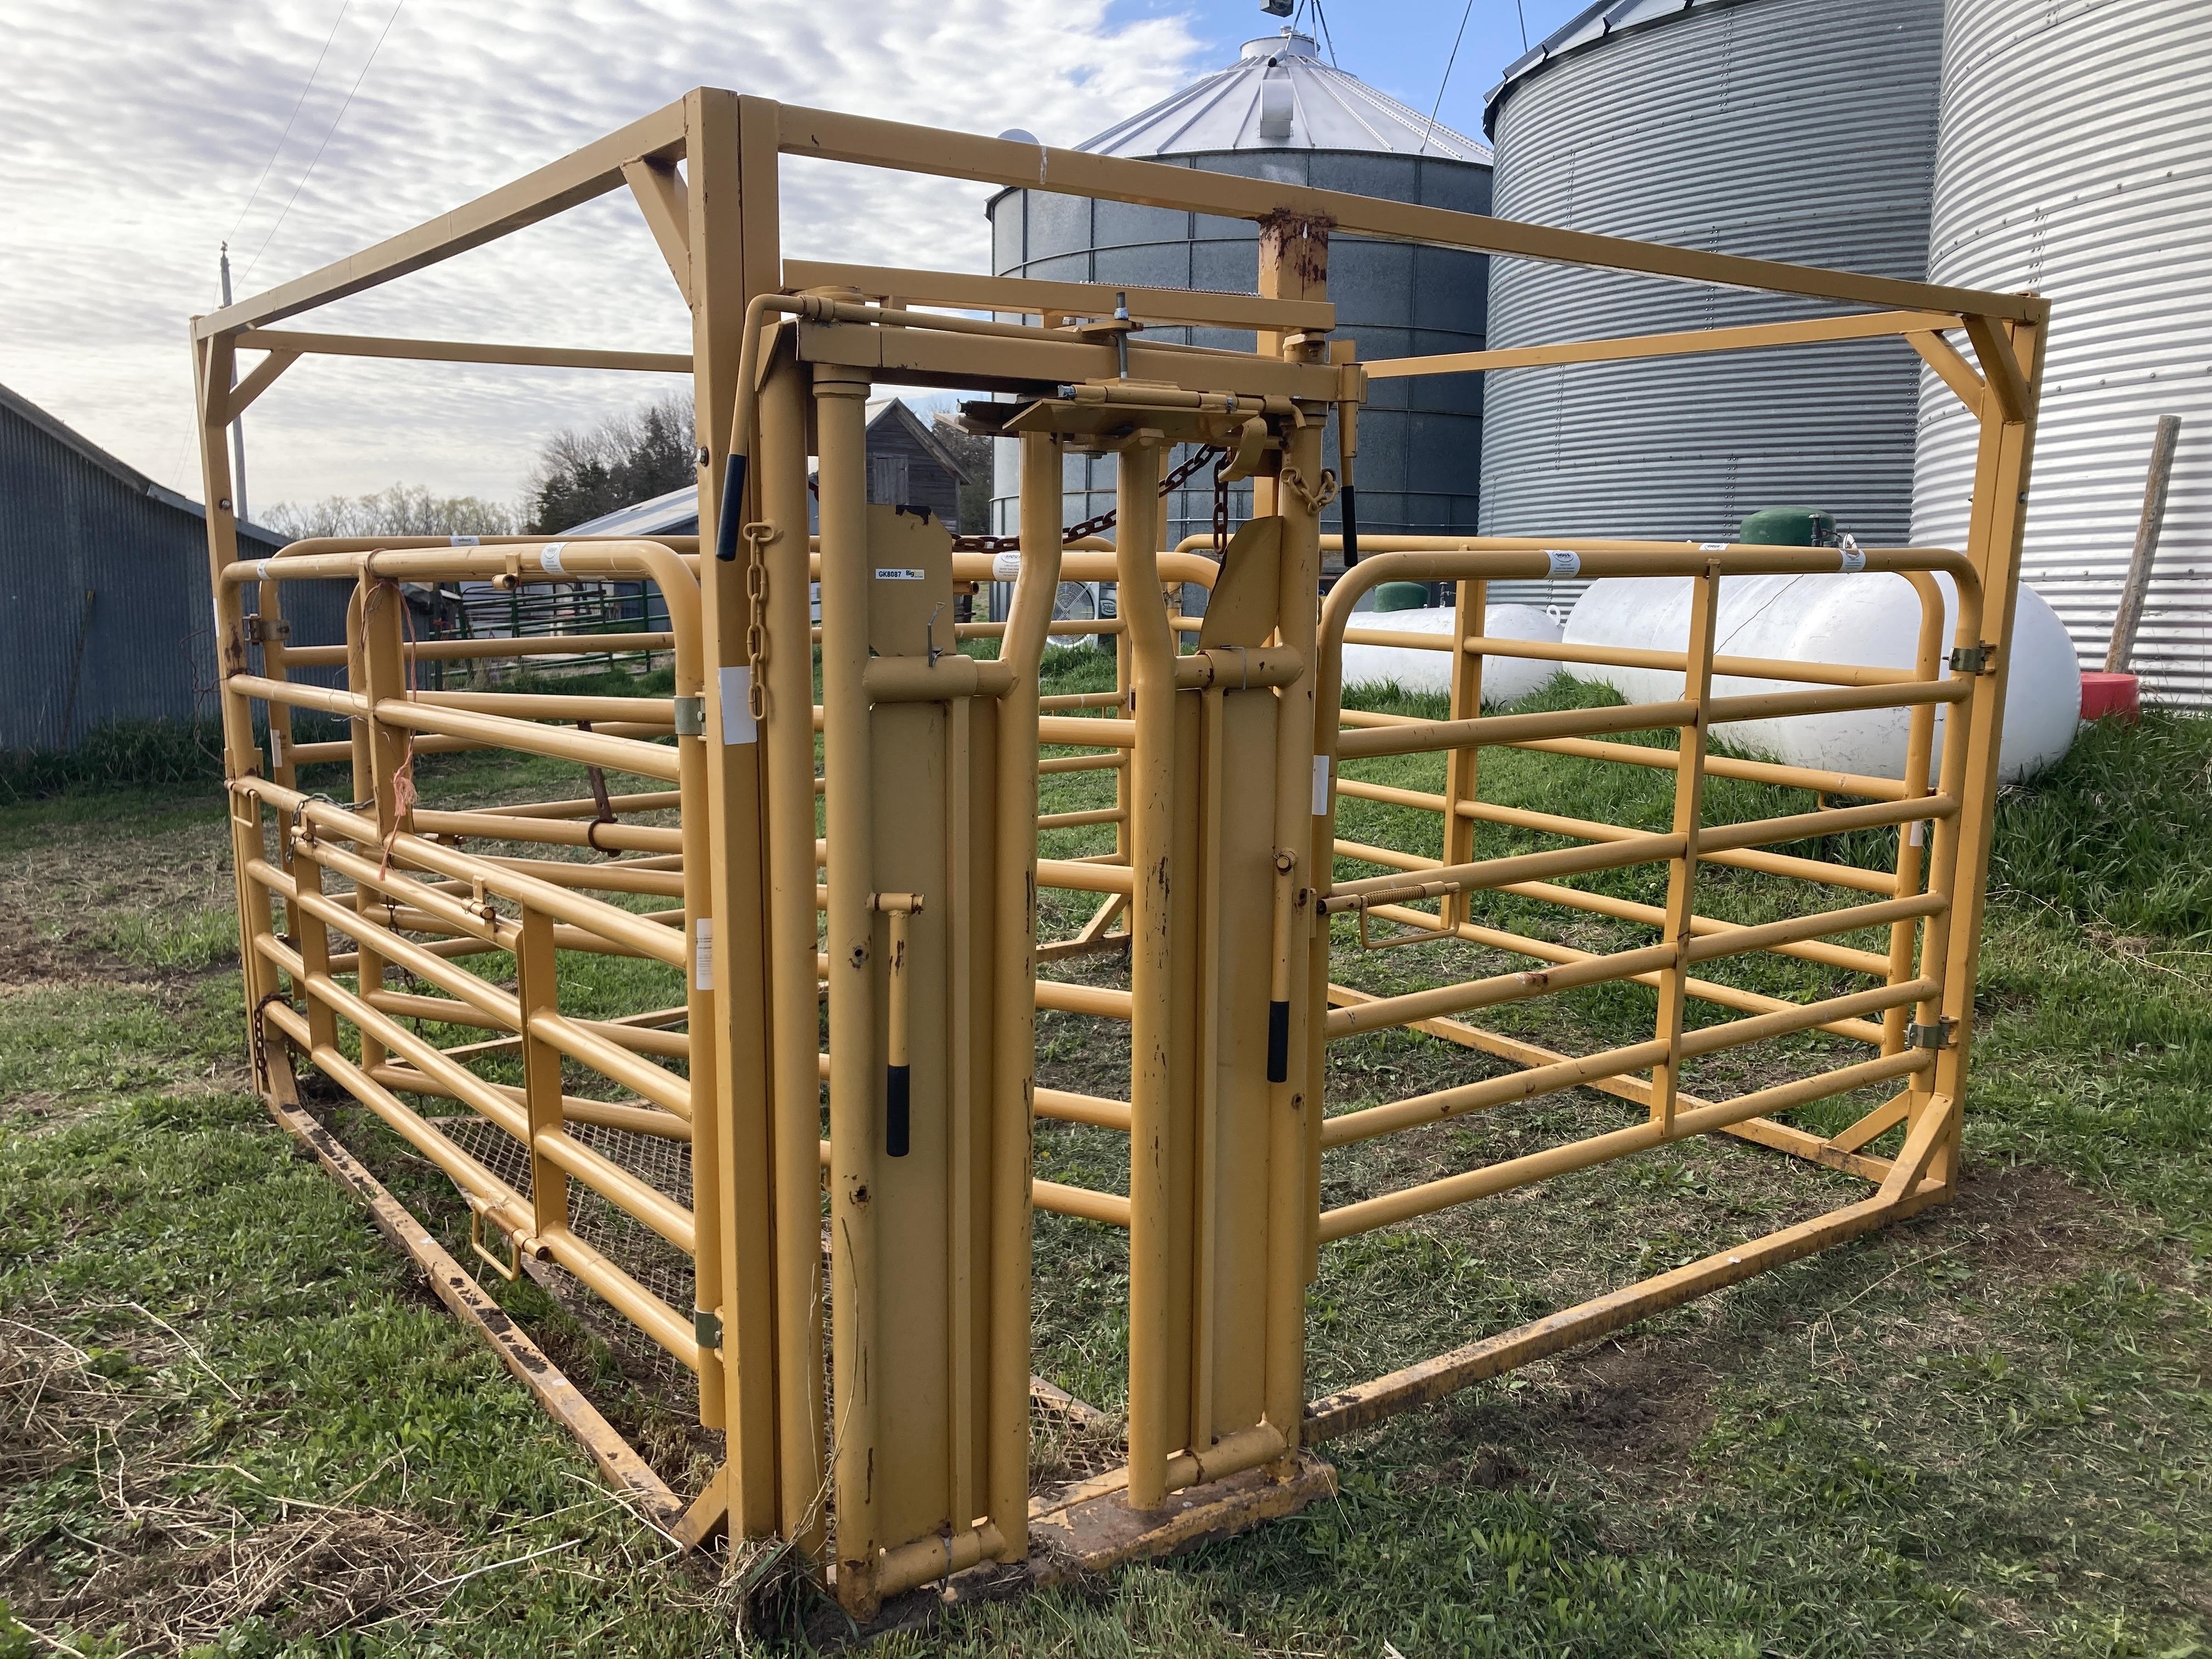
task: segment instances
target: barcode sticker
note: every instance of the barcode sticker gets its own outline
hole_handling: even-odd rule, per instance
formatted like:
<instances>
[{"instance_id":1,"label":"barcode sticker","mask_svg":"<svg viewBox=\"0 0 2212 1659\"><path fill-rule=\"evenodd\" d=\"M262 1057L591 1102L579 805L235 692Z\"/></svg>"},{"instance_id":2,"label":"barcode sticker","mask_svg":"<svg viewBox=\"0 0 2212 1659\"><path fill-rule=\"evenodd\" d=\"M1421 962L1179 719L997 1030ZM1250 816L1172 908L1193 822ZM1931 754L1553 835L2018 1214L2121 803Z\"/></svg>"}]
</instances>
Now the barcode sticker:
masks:
<instances>
[{"instance_id":1,"label":"barcode sticker","mask_svg":"<svg viewBox=\"0 0 2212 1659\"><path fill-rule=\"evenodd\" d=\"M751 712L750 697L753 675L750 666L723 666L719 672L720 698L723 741L726 745L755 743L757 738L757 724Z\"/></svg>"},{"instance_id":2,"label":"barcode sticker","mask_svg":"<svg viewBox=\"0 0 2212 1659\"><path fill-rule=\"evenodd\" d=\"M1710 542L1698 544L1698 550L1711 552L1726 550L1730 544L1724 542Z\"/></svg>"},{"instance_id":3,"label":"barcode sticker","mask_svg":"<svg viewBox=\"0 0 2212 1659\"><path fill-rule=\"evenodd\" d=\"M874 572L875 579L880 580L912 580L918 581L926 580L927 574L924 569L916 568L877 568Z\"/></svg>"},{"instance_id":4,"label":"barcode sticker","mask_svg":"<svg viewBox=\"0 0 2212 1659\"><path fill-rule=\"evenodd\" d=\"M1839 568L1842 574L1856 574L1863 571L1866 566L1866 554L1856 548L1844 549L1839 554Z\"/></svg>"},{"instance_id":5,"label":"barcode sticker","mask_svg":"<svg viewBox=\"0 0 2212 1659\"><path fill-rule=\"evenodd\" d=\"M270 580L270 562L266 559L257 562L256 569L258 580L264 582Z\"/></svg>"},{"instance_id":6,"label":"barcode sticker","mask_svg":"<svg viewBox=\"0 0 2212 1659\"><path fill-rule=\"evenodd\" d=\"M1018 579L1022 557L1018 552L1002 552L994 556L992 568L993 580L1003 582L1013 582Z\"/></svg>"},{"instance_id":7,"label":"barcode sticker","mask_svg":"<svg viewBox=\"0 0 2212 1659\"><path fill-rule=\"evenodd\" d=\"M1325 816L1329 810L1330 758L1324 755L1316 755L1313 761L1313 816Z\"/></svg>"},{"instance_id":8,"label":"barcode sticker","mask_svg":"<svg viewBox=\"0 0 2212 1659\"><path fill-rule=\"evenodd\" d=\"M456 534L449 538L450 544L456 547L467 546L476 546L480 544L480 537L471 534Z\"/></svg>"},{"instance_id":9,"label":"barcode sticker","mask_svg":"<svg viewBox=\"0 0 2212 1659\"><path fill-rule=\"evenodd\" d=\"M539 554L538 562L542 569L550 574L564 574L562 554L566 544L556 541L546 545Z\"/></svg>"},{"instance_id":10,"label":"barcode sticker","mask_svg":"<svg viewBox=\"0 0 2212 1659\"><path fill-rule=\"evenodd\" d=\"M1580 568L1579 554L1567 550L1546 550L1549 575L1554 578L1572 577L1579 574Z\"/></svg>"},{"instance_id":11,"label":"barcode sticker","mask_svg":"<svg viewBox=\"0 0 2212 1659\"><path fill-rule=\"evenodd\" d=\"M270 732L270 744L272 768L280 768L283 763L283 740L282 732L272 727Z\"/></svg>"},{"instance_id":12,"label":"barcode sticker","mask_svg":"<svg viewBox=\"0 0 2212 1659\"><path fill-rule=\"evenodd\" d=\"M693 981L696 989L712 990L714 987L712 945L713 921L712 917L700 917L695 923L695 954Z\"/></svg>"}]
</instances>

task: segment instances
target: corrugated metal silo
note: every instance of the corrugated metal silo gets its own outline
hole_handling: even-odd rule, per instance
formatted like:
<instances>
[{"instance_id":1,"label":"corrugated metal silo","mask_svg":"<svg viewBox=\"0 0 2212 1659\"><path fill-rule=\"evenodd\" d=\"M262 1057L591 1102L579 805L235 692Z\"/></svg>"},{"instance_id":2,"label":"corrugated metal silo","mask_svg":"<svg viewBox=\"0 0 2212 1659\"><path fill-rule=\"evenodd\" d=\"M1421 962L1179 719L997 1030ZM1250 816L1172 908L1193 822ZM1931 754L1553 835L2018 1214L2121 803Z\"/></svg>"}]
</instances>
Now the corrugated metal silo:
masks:
<instances>
[{"instance_id":1,"label":"corrugated metal silo","mask_svg":"<svg viewBox=\"0 0 2212 1659\"><path fill-rule=\"evenodd\" d=\"M1322 61L1310 38L1288 30L1246 44L1237 61L1079 146L1081 149L1476 212L1490 210L1489 149ZM1251 293L1257 281L1257 232L1250 222L1012 189L989 203L996 275ZM1361 527L1371 532L1449 533L1475 527L1481 412L1480 375L1382 382L1361 421L1358 475ZM1331 240L1329 296L1337 307L1340 337L1356 340L1362 358L1479 349L1483 343L1487 258L1480 254L1341 237ZM1070 458L1066 483L1070 522L1111 509L1115 487L1111 458ZM1211 489L1184 489L1169 504L1170 541L1210 528ZM1015 462L1002 453L994 485L994 529L1009 535L1017 528ZM1160 330L1160 337L1251 349L1249 331Z\"/></svg>"},{"instance_id":2,"label":"corrugated metal silo","mask_svg":"<svg viewBox=\"0 0 2212 1659\"><path fill-rule=\"evenodd\" d=\"M2154 428L2164 413L2184 419L2158 558L2132 665L2153 696L2212 705L2212 104L2205 78L2212 59L2212 7L2196 0L1950 0L1930 262L1934 281L2044 293L2052 307L2022 571L2066 623L2085 666L2101 667L2137 525ZM1924 392L1914 514L1915 538L1956 545L1963 537L1976 442L1974 422L1932 379Z\"/></svg>"},{"instance_id":3,"label":"corrugated metal silo","mask_svg":"<svg viewBox=\"0 0 2212 1659\"><path fill-rule=\"evenodd\" d=\"M1924 276L1938 100L1942 7L1938 0L1602 0L1512 65L1486 100L1486 128L1497 144L1495 210L1504 218L1909 279ZM1727 539L1746 513L1770 505L1817 505L1869 544L1901 543L1910 525L1918 360L1900 340L1870 340L1716 356L1512 370L1487 376L1480 514L1486 532ZM1812 301L1501 258L1492 264L1488 334L1491 347L1780 320L1838 309ZM1567 599L1581 585L1533 583L1504 596L1539 602Z\"/></svg>"}]
</instances>

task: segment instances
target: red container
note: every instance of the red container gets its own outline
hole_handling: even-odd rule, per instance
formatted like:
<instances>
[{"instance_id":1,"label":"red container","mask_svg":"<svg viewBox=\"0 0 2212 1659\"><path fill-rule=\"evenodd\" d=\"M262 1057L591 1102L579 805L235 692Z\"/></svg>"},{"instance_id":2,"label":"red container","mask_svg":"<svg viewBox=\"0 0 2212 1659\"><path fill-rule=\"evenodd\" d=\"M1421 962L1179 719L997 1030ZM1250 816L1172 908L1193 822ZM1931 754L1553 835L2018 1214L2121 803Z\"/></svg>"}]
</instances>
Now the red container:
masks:
<instances>
[{"instance_id":1,"label":"red container","mask_svg":"<svg viewBox=\"0 0 2212 1659\"><path fill-rule=\"evenodd\" d=\"M2081 719L2092 721L2108 717L2131 723L2138 720L2140 712L2137 677L2134 673L2094 672L2081 673Z\"/></svg>"}]
</instances>

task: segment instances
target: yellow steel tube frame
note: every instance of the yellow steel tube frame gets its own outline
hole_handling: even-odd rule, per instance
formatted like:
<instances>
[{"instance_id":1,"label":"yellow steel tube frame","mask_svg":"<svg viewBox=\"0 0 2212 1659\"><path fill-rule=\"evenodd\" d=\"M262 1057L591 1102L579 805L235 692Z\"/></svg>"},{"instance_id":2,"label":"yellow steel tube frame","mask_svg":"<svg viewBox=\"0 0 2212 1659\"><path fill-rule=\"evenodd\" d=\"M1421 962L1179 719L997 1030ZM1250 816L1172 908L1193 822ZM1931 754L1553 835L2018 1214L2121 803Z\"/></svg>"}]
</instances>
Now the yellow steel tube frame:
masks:
<instances>
[{"instance_id":1,"label":"yellow steel tube frame","mask_svg":"<svg viewBox=\"0 0 2212 1659\"><path fill-rule=\"evenodd\" d=\"M1274 712L1272 1006L1287 1011L1284 1073L1270 1084L1265 1401L1210 1447L1133 1401L1132 1465L1121 1483L1141 1508L1166 1491L1267 1462L1296 1468L1296 1449L1948 1197L1954 1182L2001 718L2047 305L2034 295L1998 295L1729 257L697 91L570 156L380 245L191 324L243 964L257 1033L271 1028L438 1159L516 1241L562 1261L700 1375L702 1420L728 1425L731 1460L676 1529L695 1542L724 1526L811 1548L839 1490L840 1593L857 1611L884 1594L993 1558L1018 1559L1026 1540L1024 1448L1004 1413L993 1417L978 1523L941 1539L873 1540L873 1492L824 1467L821 1417L813 770L817 720L847 735L831 756L854 781L869 691L848 631L830 653L839 688L817 715L807 691L804 498L790 492L807 448L806 380L822 392L901 380L997 389L1088 382L1168 425L1225 394L1267 410L1280 449L1255 481L1255 509L1286 530L1267 623L1285 653ZM1339 719L1338 655L1357 582L1340 590L1316 634L1318 418L1331 408L1349 418L1367 378L1903 337L1976 416L1981 428L1970 535L1961 556L1906 552L1871 556L1933 599L1929 572L1952 574L1965 599L1959 641L1994 665L1968 682L1939 680L1939 639L1925 625L1911 673L1716 656L1709 629L1680 653L1611 653L1680 668L1680 700L1624 715L1483 716L1479 665L1486 653L1562 659L1564 652L1490 639L1480 629L1484 585L1573 550L1588 574L1682 574L1710 597L1730 574L1826 568L1810 555L1628 544L1368 538L1366 582L1398 569L1457 582L1450 720ZM702 521L765 532L764 584L689 539L555 550L571 569L635 568L671 593L672 629L624 645L675 649L676 698L617 711L587 701L416 695L408 664L558 652L562 640L416 643L403 636L396 583L436 572L521 579L531 542L378 551L321 544L251 568L240 564L224 432L236 413L311 356L367 356L693 374L699 404ZM1180 690L1209 685L1200 745L1217 781L1231 658L1211 653L1187 672L1157 579L1207 580L1127 534L1106 555L1068 554L1121 580L1125 614L1109 624L1055 625L1048 616L1059 558L1055 440L1023 439L1025 559L1007 624L966 624L965 637L1003 633L1013 680L1000 680L988 1387L1002 1398L1026 1373L1027 1217L1033 1206L1134 1225L1150 1280L1132 1293L1146 1307L1143 1369L1163 1317L1158 1271L1186 1272L1172 1227L1159 1262L1159 1218L1189 1199L1137 1189L1129 1201L1030 1182L1033 1115L1133 1127L1137 1143L1179 1110L1144 1081L1131 1106L1032 1085L1036 889L1041 880L1107 895L1079 948L1103 935L1120 906L1160 925L1170 913L1139 850L1181 857L1163 840ZM1293 1258L1375 1224L1692 1132L1723 1128L1880 1177L1875 1198L1302 1409L1303 1324ZM1263 260L1256 299L1130 290L1138 319L1258 327L1257 356L1121 341L1066 319L1107 316L1109 289L785 262L778 235L777 156L800 155L1258 221ZM1887 308L1714 331L1360 365L1328 355L1326 275L1329 230ZM1321 1072L1332 1003L1346 1008L1343 1029L1400 1023L1516 1060L1532 1087L1567 1075L1644 1106L1650 1121L1322 1217ZM694 319L689 355L386 339L272 329L270 325L451 258L617 189L636 203ZM1440 989L1380 1011L1328 981L1329 916L1345 908L1565 964L1560 979ZM1490 886L1555 902L1588 902L1542 877L1641 854L1673 868L1661 944L1604 960L1468 920L1468 895ZM1542 817L1482 801L1474 757L1484 744L1674 769L1677 821L1671 836ZM1336 776L1337 758L1441 749L1451 758L1437 860L1388 860L1407 875L1336 884L1338 794L1376 788ZM440 813L412 811L409 757L482 745L621 768L678 786L618 803L546 802L532 809ZM1702 733L1715 720L1861 707L1911 708L1907 776L1902 786L1707 755ZM1654 1042L1581 1060L1443 1016L1510 994L1608 976L1654 982L1662 994ZM686 1084L613 1034L558 1013L556 947L633 953L685 969L689 1031L652 1051L690 1060ZM1786 1029L1877 1034L1879 1057L1858 1066L1719 1103L1680 1091L1683 1055ZM690 1326L570 1233L549 1195L554 1182L583 1179L696 1259L698 1307ZM1865 904L1775 928L1735 928L1698 915L1694 875L1700 861L1887 893ZM691 1210L657 1200L568 1134L563 1122L641 1114L683 1124L695 1147ZM1867 969L1880 988L1802 1009L1689 977L1693 962L1739 949L1780 949ZM1081 720L1039 713L1036 653L1056 632L1115 634L1133 718ZM544 1191L521 1203L427 1124L380 1078L456 1100L520 1131ZM1041 864L1029 839L1039 774L1110 768L1122 788L1112 813L1046 815L1045 826L1112 823L1118 856ZM1933 822L1933 846L1901 850L1895 872L1823 874L1760 842L1850 823ZM1746 777L1895 804L1820 811L1760 825L1709 825L1703 780ZM666 884L603 866L554 877L546 863L459 849L460 835L680 854ZM349 579L359 585L345 643L286 645L280 581ZM402 963L505 1038L441 1051L391 1016L448 1005L380 988L385 963ZM1856 1082L1902 1082L1903 1092L1825 1144L1767 1115ZM865 1176L875 1152L839 1097L852 1098L859 1043L832 1042L832 1191ZM288 738L289 708L319 708L349 719L351 743L273 745L264 761L253 710ZM349 757L371 814L329 805L295 785L301 764ZM556 1050L599 1067L652 1106L578 1102L561 1091ZM1581 840L1583 853L1479 860L1482 823ZM1164 963L1090 1006L1156 1034ZM455 954L513 950L522 969L517 1001L446 965ZM1878 971L1818 935L1886 917L1892 929ZM1810 681L1813 690L1753 698L1712 698L1715 673ZM762 372L769 311L797 314L795 363ZM588 895L665 891L681 932ZM520 1044L526 1080L493 1085L461 1062ZM272 1111L298 1120L289 1064L280 1051L261 1072ZM866 894L830 857L834 939ZM1026 310L1039 325L976 324L916 305ZM1685 1034L1686 994L1752 1017ZM619 814L682 803L681 833L623 824ZM841 1413L867 1395L839 1327ZM1603 733L1673 725L1674 750L1621 745ZM293 669L345 664L342 694L297 685ZM1927 777L1935 710L1953 705L1940 781ZM1087 744L1107 752L1038 761L1034 742ZM356 883L351 908L320 894L331 869ZM362 1061L336 1042L342 1018L361 1029ZM1210 886L1227 866L1210 843L1199 866ZM1892 1159L1859 1150L1901 1125ZM852 434L823 444L851 471ZM787 299L779 290L840 289L838 298ZM1395 901L1441 898L1441 919ZM241 350L268 354L233 385Z\"/></svg>"}]
</instances>

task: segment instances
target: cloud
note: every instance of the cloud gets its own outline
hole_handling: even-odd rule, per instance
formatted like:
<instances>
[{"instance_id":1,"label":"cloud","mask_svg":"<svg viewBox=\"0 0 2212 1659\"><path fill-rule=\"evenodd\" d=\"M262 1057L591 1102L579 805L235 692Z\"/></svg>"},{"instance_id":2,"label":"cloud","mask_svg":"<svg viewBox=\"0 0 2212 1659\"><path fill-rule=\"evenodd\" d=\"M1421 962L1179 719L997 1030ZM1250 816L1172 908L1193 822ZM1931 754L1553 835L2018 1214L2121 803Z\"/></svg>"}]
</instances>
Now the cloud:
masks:
<instances>
[{"instance_id":1,"label":"cloud","mask_svg":"<svg viewBox=\"0 0 2212 1659\"><path fill-rule=\"evenodd\" d=\"M796 0L544 0L495 9L434 0L51 0L10 18L9 68L0 76L1 380L163 482L197 495L185 319L216 305L216 246L228 236L241 295L272 286L466 201L706 83L810 105L984 133L1018 125L1070 144L1175 88L1195 69L1199 44L1181 15L1125 15L1103 0L881 0L837 9ZM512 495L542 438L660 388L652 377L310 360L289 371L249 417L249 500L264 503L419 481L443 491ZM653 349L688 349L689 319L632 204L618 194L386 287L301 317L294 327ZM981 186L789 160L781 167L785 253L978 270L988 260ZM296 106L298 118L257 194L254 186ZM300 88L327 40L329 51L304 101Z\"/></svg>"}]
</instances>

